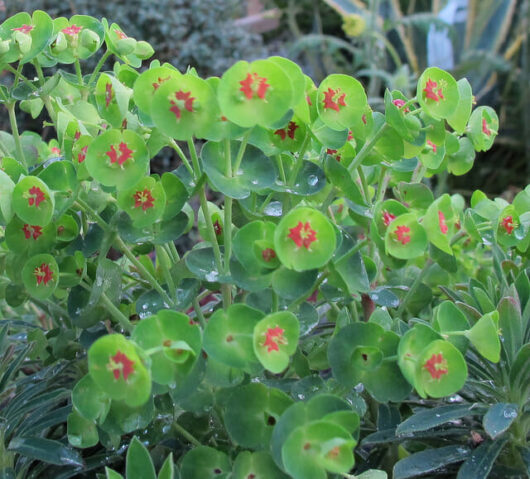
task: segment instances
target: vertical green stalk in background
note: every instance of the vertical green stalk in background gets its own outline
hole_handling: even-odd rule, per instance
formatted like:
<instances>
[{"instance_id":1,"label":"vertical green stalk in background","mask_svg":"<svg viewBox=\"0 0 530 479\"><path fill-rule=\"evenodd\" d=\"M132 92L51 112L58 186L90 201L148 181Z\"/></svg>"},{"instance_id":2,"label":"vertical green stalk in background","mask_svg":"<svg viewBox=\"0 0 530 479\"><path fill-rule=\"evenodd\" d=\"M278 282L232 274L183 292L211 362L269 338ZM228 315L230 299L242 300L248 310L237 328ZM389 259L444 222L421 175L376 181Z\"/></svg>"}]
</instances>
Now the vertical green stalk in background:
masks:
<instances>
[{"instance_id":1,"label":"vertical green stalk in background","mask_svg":"<svg viewBox=\"0 0 530 479\"><path fill-rule=\"evenodd\" d=\"M19 160L26 169L28 165L23 151L17 123L16 119L15 108L16 102L10 102L5 105L8 110L9 117L12 133L14 139L17 155Z\"/></svg>"}]
</instances>

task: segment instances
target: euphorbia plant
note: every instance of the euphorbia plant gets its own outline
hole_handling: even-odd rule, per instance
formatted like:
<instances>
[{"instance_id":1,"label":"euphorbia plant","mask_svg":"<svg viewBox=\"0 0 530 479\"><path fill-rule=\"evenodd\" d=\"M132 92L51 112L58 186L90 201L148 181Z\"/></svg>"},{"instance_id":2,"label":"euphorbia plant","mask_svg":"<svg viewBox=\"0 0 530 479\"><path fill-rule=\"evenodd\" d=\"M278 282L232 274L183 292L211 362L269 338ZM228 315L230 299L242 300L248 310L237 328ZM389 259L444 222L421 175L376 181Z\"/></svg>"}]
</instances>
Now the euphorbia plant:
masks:
<instances>
[{"instance_id":1,"label":"euphorbia plant","mask_svg":"<svg viewBox=\"0 0 530 479\"><path fill-rule=\"evenodd\" d=\"M471 169L476 151L490 148L499 127L496 113L486 106L474 109L469 84L433 67L419 77L416 97L386 91L384 113L372 111L361 83L346 75L330 75L317 87L292 61L279 57L236 63L219 78L201 79L192 68L185 72L155 61L137 70L153 53L148 44L129 37L118 25L84 16L51 20L44 12L17 15L0 25L0 61L13 75L13 84L0 90L13 130L1 136L0 219L4 240L0 245L2 308L5 319L24 318L28 311L42 312L43 333L30 336L39 344L39 357L49 363L65 359L79 362L67 425L69 444L86 452L67 451L78 459L72 469L110 465L93 457L131 442L125 473L141 468L145 477L156 477L152 459L140 441L174 452L162 465L159 448L153 453L162 477L208 477L309 479L342 476L385 465L376 463L362 441L367 432L384 423L383 407L393 411L393 426L417 404L462 394L479 381L480 366L500 369L509 390L505 399L518 413L502 432L513 446L504 460L521 467L528 424L525 418L529 303L528 261L530 192L522 191L511 204L475 193L468 209L460 195L433 197L429 179L445 171L460 175ZM48 144L31 132L18 132L15 114L17 104L36 118L46 108L46 122L57 134ZM47 461L43 451L65 446L56 440L21 437L6 445L14 451ZM177 169L160 175L150 173L150 162L163 147L173 149L181 162ZM83 63L104 45L106 49L93 72L83 71ZM503 286L497 290L483 270L495 267ZM202 240L183 251L179 237L195 238L197 229ZM7 463L5 470L28 468L28 462ZM432 471L418 459L415 475ZM71 348L52 347L60 334ZM447 461L457 463L467 459L467 450ZM116 59L112 70L101 71L110 56ZM55 66L58 71L48 78L42 68ZM517 330L509 323L516 310L519 314ZM64 64L74 64L75 75L62 70ZM408 477L398 462L396 477ZM460 286L471 277L469 292ZM107 468L107 478L120 475ZM480 475L486 477L494 461Z\"/></svg>"}]
</instances>

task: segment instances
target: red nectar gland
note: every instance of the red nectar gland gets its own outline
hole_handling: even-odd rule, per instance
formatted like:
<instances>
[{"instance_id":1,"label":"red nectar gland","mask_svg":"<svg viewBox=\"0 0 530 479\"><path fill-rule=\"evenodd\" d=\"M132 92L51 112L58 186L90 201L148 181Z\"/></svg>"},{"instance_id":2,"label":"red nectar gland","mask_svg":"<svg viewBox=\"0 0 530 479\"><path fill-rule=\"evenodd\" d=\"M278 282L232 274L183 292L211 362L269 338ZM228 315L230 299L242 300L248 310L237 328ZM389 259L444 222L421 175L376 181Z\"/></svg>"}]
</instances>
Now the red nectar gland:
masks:
<instances>
[{"instance_id":1,"label":"red nectar gland","mask_svg":"<svg viewBox=\"0 0 530 479\"><path fill-rule=\"evenodd\" d=\"M241 88L239 89L245 96L249 100L253 99L256 95L259 99L264 100L267 92L270 86L267 82L267 78L259 76L257 73L253 72L252 73L248 73L245 79L240 81Z\"/></svg>"},{"instance_id":2,"label":"red nectar gland","mask_svg":"<svg viewBox=\"0 0 530 479\"><path fill-rule=\"evenodd\" d=\"M425 98L438 102L441 100L444 100L444 98L441 85L440 87L437 82L432 80L429 78L423 90Z\"/></svg>"},{"instance_id":3,"label":"red nectar gland","mask_svg":"<svg viewBox=\"0 0 530 479\"><path fill-rule=\"evenodd\" d=\"M137 208L141 207L143 211L145 211L150 208L154 208L154 202L155 200L151 193L149 189L146 188L142 191L136 191L133 196L135 202L134 207Z\"/></svg>"},{"instance_id":4,"label":"red nectar gland","mask_svg":"<svg viewBox=\"0 0 530 479\"><path fill-rule=\"evenodd\" d=\"M152 83L153 89L155 91L159 88L162 83L170 79L170 77L169 76L164 78L158 77L157 81Z\"/></svg>"},{"instance_id":5,"label":"red nectar gland","mask_svg":"<svg viewBox=\"0 0 530 479\"><path fill-rule=\"evenodd\" d=\"M46 198L44 192L38 187L34 186L28 190L24 196L28 199L28 205L38 207L42 202L46 200Z\"/></svg>"},{"instance_id":6,"label":"red nectar gland","mask_svg":"<svg viewBox=\"0 0 530 479\"><path fill-rule=\"evenodd\" d=\"M311 228L310 222L305 222L305 224L299 221L296 227L289 229L289 233L287 237L292 239L298 248L299 247L303 246L307 249L311 248L310 247L311 243L317 240L316 236L317 232Z\"/></svg>"},{"instance_id":7,"label":"red nectar gland","mask_svg":"<svg viewBox=\"0 0 530 479\"><path fill-rule=\"evenodd\" d=\"M501 224L502 226L505 230L508 235L510 235L513 231L517 225L514 223L513 218L512 216L507 216L502 219Z\"/></svg>"},{"instance_id":8,"label":"red nectar gland","mask_svg":"<svg viewBox=\"0 0 530 479\"><path fill-rule=\"evenodd\" d=\"M74 36L79 34L83 27L82 26L78 26L74 24L69 27L63 29L62 32L67 35Z\"/></svg>"},{"instance_id":9,"label":"red nectar gland","mask_svg":"<svg viewBox=\"0 0 530 479\"><path fill-rule=\"evenodd\" d=\"M273 248L267 248L263 250L262 251L262 257L265 262L269 262L276 258L276 254Z\"/></svg>"},{"instance_id":10,"label":"red nectar gland","mask_svg":"<svg viewBox=\"0 0 530 479\"><path fill-rule=\"evenodd\" d=\"M119 147L119 153L120 151L119 157L114 145L111 145L110 150L105 153L109 158L111 164L116 163L121 167L126 161L132 157L133 150L130 150L125 142L120 142Z\"/></svg>"},{"instance_id":11,"label":"red nectar gland","mask_svg":"<svg viewBox=\"0 0 530 479\"><path fill-rule=\"evenodd\" d=\"M34 274L36 278L37 284L38 285L44 284L45 287L49 282L53 280L53 273L50 268L48 264L44 263L34 269Z\"/></svg>"},{"instance_id":12,"label":"red nectar gland","mask_svg":"<svg viewBox=\"0 0 530 479\"><path fill-rule=\"evenodd\" d=\"M395 99L391 102L401 110L406 103L403 99ZM406 106L403 110L404 113L409 113L410 111L411 110L407 107Z\"/></svg>"},{"instance_id":13,"label":"red nectar gland","mask_svg":"<svg viewBox=\"0 0 530 479\"><path fill-rule=\"evenodd\" d=\"M105 102L106 108L108 108L114 96L113 89L112 90L112 85L110 82L106 84L105 89Z\"/></svg>"},{"instance_id":14,"label":"red nectar gland","mask_svg":"<svg viewBox=\"0 0 530 479\"><path fill-rule=\"evenodd\" d=\"M117 29L115 29L114 32L119 39L127 39L128 37L125 33Z\"/></svg>"},{"instance_id":15,"label":"red nectar gland","mask_svg":"<svg viewBox=\"0 0 530 479\"><path fill-rule=\"evenodd\" d=\"M36 241L42 234L42 227L40 226L34 225L24 224L22 230L24 233L25 239L29 239L32 238Z\"/></svg>"},{"instance_id":16,"label":"red nectar gland","mask_svg":"<svg viewBox=\"0 0 530 479\"><path fill-rule=\"evenodd\" d=\"M176 100L170 99L171 107L168 109L173 112L177 120L181 118L183 109L193 114L193 103L196 98L191 96L191 91L185 92L180 90L174 94Z\"/></svg>"},{"instance_id":17,"label":"red nectar gland","mask_svg":"<svg viewBox=\"0 0 530 479\"><path fill-rule=\"evenodd\" d=\"M382 216L384 224L388 227L388 225L397 217L385 210L382 212Z\"/></svg>"},{"instance_id":18,"label":"red nectar gland","mask_svg":"<svg viewBox=\"0 0 530 479\"><path fill-rule=\"evenodd\" d=\"M276 130L274 134L280 136L282 140L285 140L287 136L288 137L294 140L295 134L296 129L300 127L295 123L296 122L290 121L286 130L285 128Z\"/></svg>"},{"instance_id":19,"label":"red nectar gland","mask_svg":"<svg viewBox=\"0 0 530 479\"><path fill-rule=\"evenodd\" d=\"M432 142L429 140L427 140L427 144L432 148L433 153L435 153L436 155L437 149L437 145Z\"/></svg>"},{"instance_id":20,"label":"red nectar gland","mask_svg":"<svg viewBox=\"0 0 530 479\"><path fill-rule=\"evenodd\" d=\"M222 226L219 221L220 220L216 220L214 224L213 225L216 236L220 236L221 235L223 231Z\"/></svg>"},{"instance_id":21,"label":"red nectar gland","mask_svg":"<svg viewBox=\"0 0 530 479\"><path fill-rule=\"evenodd\" d=\"M448 374L447 363L443 356L442 353L433 354L429 360L428 359L422 367L428 371L432 379L439 380L443 375Z\"/></svg>"},{"instance_id":22,"label":"red nectar gland","mask_svg":"<svg viewBox=\"0 0 530 479\"><path fill-rule=\"evenodd\" d=\"M34 28L34 26L25 24L20 27L14 28L12 28L12 31L17 31L21 32L25 34L29 34Z\"/></svg>"},{"instance_id":23,"label":"red nectar gland","mask_svg":"<svg viewBox=\"0 0 530 479\"><path fill-rule=\"evenodd\" d=\"M88 145L82 148L80 153L78 153L78 163L82 163L85 159L86 158L86 154L88 147Z\"/></svg>"},{"instance_id":24,"label":"red nectar gland","mask_svg":"<svg viewBox=\"0 0 530 479\"><path fill-rule=\"evenodd\" d=\"M410 232L410 228L404 225L399 225L394 232L397 238L397 241L402 243L400 244L405 245L410 242L411 238L410 234L405 234Z\"/></svg>"},{"instance_id":25,"label":"red nectar gland","mask_svg":"<svg viewBox=\"0 0 530 479\"><path fill-rule=\"evenodd\" d=\"M264 347L267 347L267 352L279 351L279 344L287 344L287 340L284 337L284 330L278 326L274 328L268 328L265 334L265 338Z\"/></svg>"},{"instance_id":26,"label":"red nectar gland","mask_svg":"<svg viewBox=\"0 0 530 479\"><path fill-rule=\"evenodd\" d=\"M327 91L324 92L324 97L323 101L325 110L330 109L339 112L341 108L347 106L345 100L346 94L341 92L340 88L335 90L330 87Z\"/></svg>"},{"instance_id":27,"label":"red nectar gland","mask_svg":"<svg viewBox=\"0 0 530 479\"><path fill-rule=\"evenodd\" d=\"M446 219L444 214L440 209L438 212L439 226L441 233L445 235L448 233L448 227L446 223Z\"/></svg>"},{"instance_id":28,"label":"red nectar gland","mask_svg":"<svg viewBox=\"0 0 530 479\"><path fill-rule=\"evenodd\" d=\"M110 357L107 367L113 374L115 380L119 380L121 375L126 382L127 378L134 372L134 362L128 358L125 354L118 350L115 355Z\"/></svg>"},{"instance_id":29,"label":"red nectar gland","mask_svg":"<svg viewBox=\"0 0 530 479\"><path fill-rule=\"evenodd\" d=\"M485 118L483 118L482 121L482 131L485 135L490 136L491 136L492 133L488 126L487 122Z\"/></svg>"}]
</instances>

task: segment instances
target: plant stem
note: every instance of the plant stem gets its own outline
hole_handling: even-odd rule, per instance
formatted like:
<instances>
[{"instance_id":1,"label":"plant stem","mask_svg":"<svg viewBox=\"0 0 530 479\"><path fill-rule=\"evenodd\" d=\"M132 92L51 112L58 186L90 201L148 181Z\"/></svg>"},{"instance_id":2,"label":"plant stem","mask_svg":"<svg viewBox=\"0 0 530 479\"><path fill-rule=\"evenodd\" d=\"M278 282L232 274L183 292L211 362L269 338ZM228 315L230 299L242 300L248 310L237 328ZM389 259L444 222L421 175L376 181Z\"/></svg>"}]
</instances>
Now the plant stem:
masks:
<instances>
[{"instance_id":1,"label":"plant stem","mask_svg":"<svg viewBox=\"0 0 530 479\"><path fill-rule=\"evenodd\" d=\"M300 170L303 164L304 156L308 146L309 145L310 135L306 134L306 137L305 137L299 152L292 170L291 170L288 181L288 186L292 186L297 177Z\"/></svg>"},{"instance_id":2,"label":"plant stem","mask_svg":"<svg viewBox=\"0 0 530 479\"><path fill-rule=\"evenodd\" d=\"M171 139L169 144L177 153L179 157L182 161L184 165L192 177L194 177L194 172L192 167L188 159L180 147L175 141L175 140Z\"/></svg>"},{"instance_id":3,"label":"plant stem","mask_svg":"<svg viewBox=\"0 0 530 479\"><path fill-rule=\"evenodd\" d=\"M112 53L111 53L108 49L100 59L89 79L88 81L88 85L91 85L97 75L103 66L105 62Z\"/></svg>"},{"instance_id":4,"label":"plant stem","mask_svg":"<svg viewBox=\"0 0 530 479\"><path fill-rule=\"evenodd\" d=\"M57 132L57 116L55 111L53 108L49 95L42 95L41 98L44 104L55 129ZM36 70L39 81L41 88L45 83L45 79L42 68L36 57L32 62Z\"/></svg>"},{"instance_id":5,"label":"plant stem","mask_svg":"<svg viewBox=\"0 0 530 479\"><path fill-rule=\"evenodd\" d=\"M357 172L360 179L362 192L365 201L367 205L371 205L371 201L369 195L368 189L368 185L366 179L362 166L357 167Z\"/></svg>"},{"instance_id":6,"label":"plant stem","mask_svg":"<svg viewBox=\"0 0 530 479\"><path fill-rule=\"evenodd\" d=\"M376 199L376 203L383 201L384 197L390 178L390 176L386 174L387 172L387 167L383 165L381 165L381 169L378 182L378 186Z\"/></svg>"},{"instance_id":7,"label":"plant stem","mask_svg":"<svg viewBox=\"0 0 530 479\"><path fill-rule=\"evenodd\" d=\"M327 277L329 273L327 271L323 271L311 289L309 293L303 295L297 299L288 307L288 311L292 311L308 298L319 287L324 281Z\"/></svg>"},{"instance_id":8,"label":"plant stem","mask_svg":"<svg viewBox=\"0 0 530 479\"><path fill-rule=\"evenodd\" d=\"M17 74L21 80L33 91L37 91L37 88L30 81L30 80L19 71L11 66L10 64L7 64L3 66L3 67L15 75L16 78Z\"/></svg>"},{"instance_id":9,"label":"plant stem","mask_svg":"<svg viewBox=\"0 0 530 479\"><path fill-rule=\"evenodd\" d=\"M159 265L161 266L163 275L165 280L172 295L174 295L176 291L175 282L174 284L173 278L170 271L169 258L167 253L162 245L155 245L155 249Z\"/></svg>"},{"instance_id":10,"label":"plant stem","mask_svg":"<svg viewBox=\"0 0 530 479\"><path fill-rule=\"evenodd\" d=\"M385 122L375 133L371 139L365 142L365 143L348 167L348 171L351 173L356 170L373 147L384 133L387 128L388 128L388 124Z\"/></svg>"},{"instance_id":11,"label":"plant stem","mask_svg":"<svg viewBox=\"0 0 530 479\"><path fill-rule=\"evenodd\" d=\"M396 315L399 317L403 312L407 304L416 291L425 275L428 271L433 263L433 262L429 257L426 261L424 266L420 273L417 275L409 290L406 294L397 311Z\"/></svg>"},{"instance_id":12,"label":"plant stem","mask_svg":"<svg viewBox=\"0 0 530 479\"><path fill-rule=\"evenodd\" d=\"M225 196L224 215L224 272L226 276L230 275L230 261L232 245L232 210L233 198ZM225 175L230 178L232 174L231 144L228 138L225 142ZM230 284L222 284L223 301L223 305L225 309L232 303L231 293L231 288ZM243 146L242 142L240 150Z\"/></svg>"},{"instance_id":13,"label":"plant stem","mask_svg":"<svg viewBox=\"0 0 530 479\"><path fill-rule=\"evenodd\" d=\"M202 445L194 436L181 426L175 421L173 424L174 429L182 436L186 439L192 444L197 447Z\"/></svg>"},{"instance_id":14,"label":"plant stem","mask_svg":"<svg viewBox=\"0 0 530 479\"><path fill-rule=\"evenodd\" d=\"M240 167L249 138L252 131L252 129L249 129L245 134L242 139L242 141L233 167L233 171L237 176L237 173Z\"/></svg>"},{"instance_id":15,"label":"plant stem","mask_svg":"<svg viewBox=\"0 0 530 479\"><path fill-rule=\"evenodd\" d=\"M193 306L197 316L197 318L203 329L203 331L206 327L206 321L202 312L198 298L194 298L193 301Z\"/></svg>"},{"instance_id":16,"label":"plant stem","mask_svg":"<svg viewBox=\"0 0 530 479\"><path fill-rule=\"evenodd\" d=\"M17 155L19 160L26 170L27 168L27 164L22 147L17 124L15 110L16 102L10 102L5 105L7 106L12 133L14 139Z\"/></svg>"}]
</instances>

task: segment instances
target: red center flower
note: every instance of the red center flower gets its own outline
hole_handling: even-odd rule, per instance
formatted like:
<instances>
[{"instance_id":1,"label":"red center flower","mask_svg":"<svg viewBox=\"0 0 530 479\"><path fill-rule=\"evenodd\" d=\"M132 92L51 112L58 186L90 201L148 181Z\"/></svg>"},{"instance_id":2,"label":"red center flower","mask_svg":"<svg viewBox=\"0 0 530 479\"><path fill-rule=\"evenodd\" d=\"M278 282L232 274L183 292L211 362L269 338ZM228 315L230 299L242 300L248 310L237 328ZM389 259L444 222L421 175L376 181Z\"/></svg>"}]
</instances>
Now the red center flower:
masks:
<instances>
[{"instance_id":1,"label":"red center flower","mask_svg":"<svg viewBox=\"0 0 530 479\"><path fill-rule=\"evenodd\" d=\"M128 37L125 33L117 29L115 29L114 32L119 39L127 39Z\"/></svg>"},{"instance_id":2,"label":"red center flower","mask_svg":"<svg viewBox=\"0 0 530 479\"><path fill-rule=\"evenodd\" d=\"M437 149L437 145L432 142L429 140L427 140L427 144L432 148L434 154L435 153L436 155Z\"/></svg>"},{"instance_id":3,"label":"red center flower","mask_svg":"<svg viewBox=\"0 0 530 479\"><path fill-rule=\"evenodd\" d=\"M303 245L308 250L311 244L311 243L317 240L316 235L316 231L312 229L309 222L303 223L299 221L296 227L288 229L290 232L287 237L293 240L297 247L301 247Z\"/></svg>"},{"instance_id":4,"label":"red center flower","mask_svg":"<svg viewBox=\"0 0 530 479\"><path fill-rule=\"evenodd\" d=\"M446 219L444 214L440 209L438 212L439 226L440 230L443 234L447 234L448 232L448 227L446 223Z\"/></svg>"},{"instance_id":5,"label":"red center flower","mask_svg":"<svg viewBox=\"0 0 530 479\"><path fill-rule=\"evenodd\" d=\"M264 261L269 262L275 258L276 258L276 254L273 248L267 248L262 251L262 256Z\"/></svg>"},{"instance_id":6,"label":"red center flower","mask_svg":"<svg viewBox=\"0 0 530 479\"><path fill-rule=\"evenodd\" d=\"M192 113L193 111L193 103L196 97L191 97L191 91L185 92L180 90L177 92L175 92L175 96L176 100L170 100L171 105L170 111L174 113L176 118L180 119L182 114L182 110L184 109Z\"/></svg>"},{"instance_id":7,"label":"red center flower","mask_svg":"<svg viewBox=\"0 0 530 479\"><path fill-rule=\"evenodd\" d=\"M24 233L25 239L30 239L31 237L35 240L40 236L42 235L42 228L41 226L25 224L24 225L22 229Z\"/></svg>"},{"instance_id":8,"label":"red center flower","mask_svg":"<svg viewBox=\"0 0 530 479\"><path fill-rule=\"evenodd\" d=\"M334 149L327 148L326 153L331 156L334 156L335 154L335 159L340 162L341 158L341 155L336 155L337 151L338 150Z\"/></svg>"},{"instance_id":9,"label":"red center flower","mask_svg":"<svg viewBox=\"0 0 530 479\"><path fill-rule=\"evenodd\" d=\"M391 102L400 109L407 103L402 99L396 99ZM407 107L403 109L404 114L405 113L409 113L410 111L411 110Z\"/></svg>"},{"instance_id":10,"label":"red center flower","mask_svg":"<svg viewBox=\"0 0 530 479\"><path fill-rule=\"evenodd\" d=\"M482 120L482 132L488 136L491 136L492 132L491 131L488 127L487 121L484 117Z\"/></svg>"},{"instance_id":11,"label":"red center flower","mask_svg":"<svg viewBox=\"0 0 530 479\"><path fill-rule=\"evenodd\" d=\"M13 27L12 31L19 31L25 34L29 34L34 28L34 26L25 24L20 27L14 28Z\"/></svg>"},{"instance_id":12,"label":"red center flower","mask_svg":"<svg viewBox=\"0 0 530 479\"><path fill-rule=\"evenodd\" d=\"M340 89L334 90L332 88L328 88L328 90L324 92L324 97L323 101L324 105L324 109L332 109L339 112L341 107L347 106L345 102L345 98L346 94L342 93Z\"/></svg>"},{"instance_id":13,"label":"red center flower","mask_svg":"<svg viewBox=\"0 0 530 479\"><path fill-rule=\"evenodd\" d=\"M25 196L28 200L28 205L37 207L39 206L41 202L45 201L46 198L44 193L39 187L35 186L32 186L28 191Z\"/></svg>"},{"instance_id":14,"label":"red center flower","mask_svg":"<svg viewBox=\"0 0 530 479\"><path fill-rule=\"evenodd\" d=\"M502 219L501 226L505 229L506 233L510 235L512 233L516 226L513 221L513 217L511 216L507 216Z\"/></svg>"},{"instance_id":15,"label":"red center flower","mask_svg":"<svg viewBox=\"0 0 530 479\"><path fill-rule=\"evenodd\" d=\"M81 150L80 154L79 152L78 155L78 163L82 163L85 159L86 158L86 154L88 147L89 146L84 146Z\"/></svg>"},{"instance_id":16,"label":"red center flower","mask_svg":"<svg viewBox=\"0 0 530 479\"><path fill-rule=\"evenodd\" d=\"M275 351L279 351L279 344L286 344L287 342L283 335L285 330L277 326L274 328L268 328L265 334L265 339L264 346L267 347L267 352Z\"/></svg>"},{"instance_id":17,"label":"red center flower","mask_svg":"<svg viewBox=\"0 0 530 479\"><path fill-rule=\"evenodd\" d=\"M134 207L136 208L141 207L143 211L145 211L150 208L154 207L154 203L155 199L152 195L150 190L146 188L142 191L136 191L133 196L135 202Z\"/></svg>"},{"instance_id":18,"label":"red center flower","mask_svg":"<svg viewBox=\"0 0 530 479\"><path fill-rule=\"evenodd\" d=\"M354 139L354 138L353 134L351 130L349 130L348 133L347 141L355 140Z\"/></svg>"},{"instance_id":19,"label":"red center flower","mask_svg":"<svg viewBox=\"0 0 530 479\"><path fill-rule=\"evenodd\" d=\"M168 77L164 78L158 77L157 81L152 83L153 88L155 91L159 88L162 83L170 79L169 75Z\"/></svg>"},{"instance_id":20,"label":"red center flower","mask_svg":"<svg viewBox=\"0 0 530 479\"><path fill-rule=\"evenodd\" d=\"M385 226L387 226L397 217L385 210L382 213L383 223L384 221Z\"/></svg>"},{"instance_id":21,"label":"red center flower","mask_svg":"<svg viewBox=\"0 0 530 479\"><path fill-rule=\"evenodd\" d=\"M312 102L309 96L310 95L306 95L306 100L309 106L312 106Z\"/></svg>"},{"instance_id":22,"label":"red center flower","mask_svg":"<svg viewBox=\"0 0 530 479\"><path fill-rule=\"evenodd\" d=\"M81 138L81 133L78 129L75 133L74 138L76 141L79 140L80 136Z\"/></svg>"},{"instance_id":23,"label":"red center flower","mask_svg":"<svg viewBox=\"0 0 530 479\"><path fill-rule=\"evenodd\" d=\"M110 82L106 84L105 89L105 102L106 108L108 108L112 100L114 95L113 92L112 84Z\"/></svg>"},{"instance_id":24,"label":"red center flower","mask_svg":"<svg viewBox=\"0 0 530 479\"><path fill-rule=\"evenodd\" d=\"M444 375L448 373L447 364L441 353L437 354L433 354L429 360L422 367L427 370L433 379L440 379Z\"/></svg>"},{"instance_id":25,"label":"red center flower","mask_svg":"<svg viewBox=\"0 0 530 479\"><path fill-rule=\"evenodd\" d=\"M120 154L119 157L114 145L111 145L110 150L105 153L109 158L111 164L116 163L121 167L123 163L132 157L133 150L130 150L125 142L120 142L119 147Z\"/></svg>"},{"instance_id":26,"label":"red center flower","mask_svg":"<svg viewBox=\"0 0 530 479\"><path fill-rule=\"evenodd\" d=\"M404 225L401 225L396 228L395 232L394 232L399 242L404 245L410 242L411 238L411 236L407 234L405 234L410 232L410 228Z\"/></svg>"},{"instance_id":27,"label":"red center flower","mask_svg":"<svg viewBox=\"0 0 530 479\"><path fill-rule=\"evenodd\" d=\"M109 358L108 370L111 370L116 380L119 380L121 374L126 381L130 375L134 372L134 362L128 358L125 354L118 350L116 354Z\"/></svg>"},{"instance_id":28,"label":"red center flower","mask_svg":"<svg viewBox=\"0 0 530 479\"><path fill-rule=\"evenodd\" d=\"M248 73L246 78L240 81L241 89L240 87L239 91L243 92L247 99L253 99L255 94L260 99L265 99L266 92L270 86L267 82L267 78L263 77L260 77L257 73L253 72L254 73Z\"/></svg>"},{"instance_id":29,"label":"red center flower","mask_svg":"<svg viewBox=\"0 0 530 479\"><path fill-rule=\"evenodd\" d=\"M60 149L56 147L52 147L51 149L51 153L55 154L56 155L60 155L61 153Z\"/></svg>"},{"instance_id":30,"label":"red center flower","mask_svg":"<svg viewBox=\"0 0 530 479\"><path fill-rule=\"evenodd\" d=\"M283 141L287 137L294 139L296 129L300 127L295 123L296 122L290 121L288 124L287 129L279 129L274 132L275 135L279 135Z\"/></svg>"},{"instance_id":31,"label":"red center flower","mask_svg":"<svg viewBox=\"0 0 530 479\"><path fill-rule=\"evenodd\" d=\"M219 221L220 220L216 220L214 224L213 225L216 236L218 236L222 234L222 227Z\"/></svg>"},{"instance_id":32,"label":"red center flower","mask_svg":"<svg viewBox=\"0 0 530 479\"><path fill-rule=\"evenodd\" d=\"M441 86L438 86L438 83L434 81L429 78L423 91L425 93L424 97L432 100L438 102L444 99Z\"/></svg>"},{"instance_id":33,"label":"red center flower","mask_svg":"<svg viewBox=\"0 0 530 479\"><path fill-rule=\"evenodd\" d=\"M48 264L44 263L42 263L42 264L34 269L34 274L36 278L37 284L38 285L44 283L45 287L48 283L48 282L53 280L53 273L50 268Z\"/></svg>"},{"instance_id":34,"label":"red center flower","mask_svg":"<svg viewBox=\"0 0 530 479\"><path fill-rule=\"evenodd\" d=\"M81 31L83 27L82 26L78 26L74 24L69 27L62 29L62 32L65 34L73 36L78 35L80 31Z\"/></svg>"}]
</instances>

